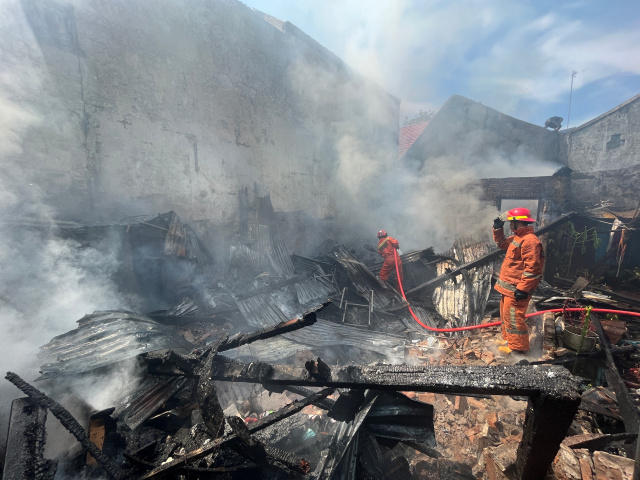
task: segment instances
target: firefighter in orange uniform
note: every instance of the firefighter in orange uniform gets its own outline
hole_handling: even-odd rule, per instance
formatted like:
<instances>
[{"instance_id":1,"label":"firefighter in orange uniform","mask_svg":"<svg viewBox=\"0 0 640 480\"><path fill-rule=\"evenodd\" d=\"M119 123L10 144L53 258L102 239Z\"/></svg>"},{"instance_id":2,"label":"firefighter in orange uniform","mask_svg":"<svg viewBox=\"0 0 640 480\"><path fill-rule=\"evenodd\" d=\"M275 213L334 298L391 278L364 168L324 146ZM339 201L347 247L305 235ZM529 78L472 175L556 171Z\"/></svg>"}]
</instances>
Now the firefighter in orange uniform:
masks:
<instances>
[{"instance_id":1,"label":"firefighter in orange uniform","mask_svg":"<svg viewBox=\"0 0 640 480\"><path fill-rule=\"evenodd\" d=\"M507 251L501 269L499 278L494 287L502 296L500 307L500 314L502 325L502 334L508 345L507 349L501 346L501 351L525 353L529 351L529 335L525 321L525 316L532 293L537 287L542 276L544 260L544 252L540 241L534 232L533 225L536 221L531 217L529 209L523 208L515 208L502 214L494 220L493 231L493 237L499 248ZM505 221L509 221L513 235L506 237L503 228Z\"/></svg>"},{"instance_id":2,"label":"firefighter in orange uniform","mask_svg":"<svg viewBox=\"0 0 640 480\"><path fill-rule=\"evenodd\" d=\"M387 234L386 230L380 230L378 233L379 244L378 242L378 253L385 259L379 275L380 279L386 282L388 279L391 273L396 273L396 257L399 275L398 282L398 291L400 291L399 285L403 278L402 262L397 251L399 248L399 242L395 239Z\"/></svg>"}]
</instances>

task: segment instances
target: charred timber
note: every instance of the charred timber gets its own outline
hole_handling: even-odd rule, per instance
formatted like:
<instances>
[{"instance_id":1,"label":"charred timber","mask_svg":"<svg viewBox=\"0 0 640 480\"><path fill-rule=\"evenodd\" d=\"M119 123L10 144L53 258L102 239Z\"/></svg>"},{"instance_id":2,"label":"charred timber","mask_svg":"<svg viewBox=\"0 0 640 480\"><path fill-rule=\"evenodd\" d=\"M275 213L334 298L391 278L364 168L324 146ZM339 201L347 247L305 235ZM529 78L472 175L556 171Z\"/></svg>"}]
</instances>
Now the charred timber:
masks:
<instances>
[{"instance_id":1,"label":"charred timber","mask_svg":"<svg viewBox=\"0 0 640 480\"><path fill-rule=\"evenodd\" d=\"M420 291L426 288L434 288L448 280L451 280L464 271L483 265L488 262L498 258L505 254L505 250L497 249L473 261L460 266L448 273L439 276L413 288L405 293L407 295ZM576 212L571 212L564 215L542 228L534 233L538 236L542 235L554 229L568 221Z\"/></svg>"},{"instance_id":2,"label":"charred timber","mask_svg":"<svg viewBox=\"0 0 640 480\"><path fill-rule=\"evenodd\" d=\"M227 351L237 347L257 341L271 338L312 325L317 322L316 313L324 308L332 302L327 301L305 312L301 319L295 319L272 326L247 334L239 334L230 338L226 336L220 337L216 343L216 352ZM170 350L160 358L151 354L146 355L149 373L160 375L179 375L196 376L205 355L211 350L211 346L202 351L196 350L186 356Z\"/></svg>"},{"instance_id":3,"label":"charred timber","mask_svg":"<svg viewBox=\"0 0 640 480\"><path fill-rule=\"evenodd\" d=\"M84 429L67 410L58 403L37 389L26 382L16 374L12 372L8 372L5 378L12 383L35 402L51 411L51 412L60 422L96 460L110 478L118 480L126 478L125 474L105 456L105 455L94 443L90 441Z\"/></svg>"},{"instance_id":4,"label":"charred timber","mask_svg":"<svg viewBox=\"0 0 640 480\"><path fill-rule=\"evenodd\" d=\"M595 326L602 347L605 352L607 367L605 374L607 381L616 394L616 398L624 424L627 433L638 433L640 425L640 413L634 403L625 384L618 371L611 351L611 347L599 320L595 315L591 315L591 319Z\"/></svg>"},{"instance_id":5,"label":"charred timber","mask_svg":"<svg viewBox=\"0 0 640 480\"><path fill-rule=\"evenodd\" d=\"M48 480L54 478L57 467L57 461L44 459L44 449L46 441L46 433L45 424L47 416L46 408L38 404L32 398L18 398L12 402L4 468L2 478L6 480L22 480L26 478L38 480Z\"/></svg>"},{"instance_id":6,"label":"charred timber","mask_svg":"<svg viewBox=\"0 0 640 480\"><path fill-rule=\"evenodd\" d=\"M406 391L416 391L457 394L533 395L541 392L559 398L580 398L579 391L580 381L565 368L558 366L529 366L525 365L503 366L397 366L344 366L331 368L330 374L319 375L305 368L286 365L275 365L259 362L246 364L215 358L211 372L213 380L274 384L279 385L326 386L337 388L349 388Z\"/></svg>"},{"instance_id":7,"label":"charred timber","mask_svg":"<svg viewBox=\"0 0 640 480\"><path fill-rule=\"evenodd\" d=\"M605 352L602 350L598 350L591 352L581 353L576 355L572 355L546 360L531 362L528 365L563 365L567 363L571 363L578 360L590 358L596 358L605 356ZM627 354L635 352L639 348L635 345L624 345L622 346L610 348L610 352L614 355L623 354Z\"/></svg>"},{"instance_id":8,"label":"charred timber","mask_svg":"<svg viewBox=\"0 0 640 480\"><path fill-rule=\"evenodd\" d=\"M296 459L292 454L276 448L267 447L251 436L251 433L242 418L235 416L226 418L238 440L231 446L236 452L255 463L267 468L280 470L290 476L294 476L298 474L306 475L310 470L309 463L302 459Z\"/></svg>"},{"instance_id":9,"label":"charred timber","mask_svg":"<svg viewBox=\"0 0 640 480\"><path fill-rule=\"evenodd\" d=\"M170 462L165 463L157 467L142 477L142 479L161 478L181 470L188 463L194 461L218 450L221 446L237 440L237 434L233 434L217 439L200 448L190 452L184 456ZM260 420L247 428L251 434L264 429L274 424L299 412L306 406L325 398L333 393L334 389L330 388L326 388L299 402L295 402L284 407L278 411Z\"/></svg>"}]
</instances>

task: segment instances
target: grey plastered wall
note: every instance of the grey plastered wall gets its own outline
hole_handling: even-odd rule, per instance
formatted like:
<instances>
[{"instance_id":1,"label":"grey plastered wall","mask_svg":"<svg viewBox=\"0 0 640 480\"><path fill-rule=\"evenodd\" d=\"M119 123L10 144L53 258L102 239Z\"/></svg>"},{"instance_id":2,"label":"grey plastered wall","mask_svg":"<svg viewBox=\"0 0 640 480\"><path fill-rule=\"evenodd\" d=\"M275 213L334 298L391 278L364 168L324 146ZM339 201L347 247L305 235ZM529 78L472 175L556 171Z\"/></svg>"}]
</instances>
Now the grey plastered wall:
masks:
<instances>
[{"instance_id":1,"label":"grey plastered wall","mask_svg":"<svg viewBox=\"0 0 640 480\"><path fill-rule=\"evenodd\" d=\"M263 15L234 0L70 0L7 0L15 2L16 34L0 42L0 60L3 70L15 72L10 91L11 101L27 111L33 120L20 134L20 150L7 160L26 172L22 180L41 189L43 200L54 207L61 219L113 220L123 216L154 213L173 209L186 220L210 219L225 224L237 217L238 191L257 183L270 193L275 210L287 211L302 210L318 218L335 214L331 183L336 161L335 143L345 135L355 136L373 152L394 155L397 140L399 100L350 71L343 62L289 23L267 23Z\"/></svg>"},{"instance_id":2,"label":"grey plastered wall","mask_svg":"<svg viewBox=\"0 0 640 480\"><path fill-rule=\"evenodd\" d=\"M569 139L568 167L579 172L594 172L606 170L627 168L636 165L640 165L640 95L638 95L623 104L570 132Z\"/></svg>"},{"instance_id":3,"label":"grey plastered wall","mask_svg":"<svg viewBox=\"0 0 640 480\"><path fill-rule=\"evenodd\" d=\"M458 95L451 96L430 122L420 137L406 153L407 162L429 165L429 159L446 156L453 157L461 167L472 165L477 162L488 162L499 156L508 159L514 159L531 163L538 161L553 162L563 166L566 162L566 145L561 134L514 118L479 103Z\"/></svg>"}]
</instances>

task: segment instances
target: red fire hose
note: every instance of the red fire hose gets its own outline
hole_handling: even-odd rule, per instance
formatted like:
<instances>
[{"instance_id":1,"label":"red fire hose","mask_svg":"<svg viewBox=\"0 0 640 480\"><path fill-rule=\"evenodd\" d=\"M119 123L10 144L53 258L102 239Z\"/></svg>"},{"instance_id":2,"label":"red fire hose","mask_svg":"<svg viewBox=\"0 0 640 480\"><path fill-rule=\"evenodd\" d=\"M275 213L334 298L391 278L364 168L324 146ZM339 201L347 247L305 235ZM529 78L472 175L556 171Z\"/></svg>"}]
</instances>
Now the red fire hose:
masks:
<instances>
[{"instance_id":1,"label":"red fire hose","mask_svg":"<svg viewBox=\"0 0 640 480\"><path fill-rule=\"evenodd\" d=\"M413 318L419 325L428 330L436 332L455 332L492 327L501 325L501 321L477 325L454 328L442 329L430 327L426 325L416 316L408 302L405 295L399 273L397 253L396 249L394 249L394 257L399 288L403 298L407 303L408 308ZM564 309L560 308L534 312L526 315L527 318L535 316L541 315L547 312L561 312L565 311L576 312L583 311L583 308L570 308ZM623 311L608 309L595 309L595 308L590 311L600 313L608 313L624 315L628 315L640 317L640 312Z\"/></svg>"}]
</instances>

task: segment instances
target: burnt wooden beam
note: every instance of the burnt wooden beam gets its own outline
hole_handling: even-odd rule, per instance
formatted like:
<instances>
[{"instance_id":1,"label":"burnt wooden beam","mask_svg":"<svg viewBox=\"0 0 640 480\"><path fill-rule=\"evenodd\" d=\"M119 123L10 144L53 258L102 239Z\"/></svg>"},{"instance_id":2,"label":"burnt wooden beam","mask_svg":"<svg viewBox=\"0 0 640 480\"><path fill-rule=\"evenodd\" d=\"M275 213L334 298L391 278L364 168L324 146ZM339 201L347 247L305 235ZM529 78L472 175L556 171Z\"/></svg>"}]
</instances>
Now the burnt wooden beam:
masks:
<instances>
[{"instance_id":1,"label":"burnt wooden beam","mask_svg":"<svg viewBox=\"0 0 640 480\"><path fill-rule=\"evenodd\" d=\"M90 441L84 429L68 411L58 403L37 389L26 382L16 374L8 371L5 378L15 385L19 389L40 405L47 408L60 422L96 460L109 477L118 480L123 480L127 475L115 465L94 443Z\"/></svg>"},{"instance_id":2,"label":"burnt wooden beam","mask_svg":"<svg viewBox=\"0 0 640 480\"><path fill-rule=\"evenodd\" d=\"M211 373L215 380L311 386L328 386L336 388L368 389L406 391L421 391L450 394L526 395L530 397L522 441L518 450L517 465L520 479L530 480L542 478L552 462L580 404L580 380L563 367L518 365L510 366L417 366L345 366L319 370L314 362L304 368L285 365L272 365L260 362L245 364L226 360L214 363Z\"/></svg>"},{"instance_id":3,"label":"burnt wooden beam","mask_svg":"<svg viewBox=\"0 0 640 480\"><path fill-rule=\"evenodd\" d=\"M215 344L217 352L227 351L237 347L257 341L271 338L312 325L317 321L316 312L320 311L332 302L327 301L304 312L300 319L295 319L246 334L239 334L229 338L225 336L219 338ZM202 360L211 349L211 345L204 350L195 350L189 354L185 355L177 353L171 350L161 357L146 353L148 371L153 374L174 376L178 375L197 376L196 372L201 366Z\"/></svg>"},{"instance_id":4,"label":"burnt wooden beam","mask_svg":"<svg viewBox=\"0 0 640 480\"><path fill-rule=\"evenodd\" d=\"M175 460L160 465L141 477L141 479L161 478L176 472L181 469L190 462L201 458L221 448L221 446L238 439L236 434L232 434L212 441L206 445L198 449L194 450ZM306 406L325 398L335 390L331 388L326 388L299 402L295 402L284 407L278 411L260 420L247 428L251 434L264 429L274 424L299 412Z\"/></svg>"},{"instance_id":5,"label":"burnt wooden beam","mask_svg":"<svg viewBox=\"0 0 640 480\"><path fill-rule=\"evenodd\" d=\"M544 478L556 455L570 425L578 409L581 399L577 390L570 395L558 392L548 391L530 395L523 427L523 435L517 451L516 460L516 466L517 478L521 480L535 480Z\"/></svg>"},{"instance_id":6,"label":"burnt wooden beam","mask_svg":"<svg viewBox=\"0 0 640 480\"><path fill-rule=\"evenodd\" d=\"M561 365L583 359L600 357L605 356L605 352L602 350L596 350L592 352L581 353L576 355L568 355L561 357L548 360L545 360L530 362L529 365ZM634 352L639 348L635 345L625 345L617 347L612 347L609 351L614 355L632 353Z\"/></svg>"},{"instance_id":7,"label":"burnt wooden beam","mask_svg":"<svg viewBox=\"0 0 640 480\"><path fill-rule=\"evenodd\" d=\"M450 280L463 273L463 271L483 265L488 262L503 256L506 252L505 250L497 249L471 262L462 265L445 274L439 276L413 288L405 293L407 295L417 292L429 287L434 288L448 280ZM571 212L562 216L535 232L538 237L554 229L568 221L576 212Z\"/></svg>"},{"instance_id":8,"label":"burnt wooden beam","mask_svg":"<svg viewBox=\"0 0 640 480\"><path fill-rule=\"evenodd\" d=\"M591 320L594 324L602 347L605 352L606 358L606 367L605 374L610 387L612 387L616 394L616 398L625 427L627 433L637 434L640 426L640 413L635 405L623 380L618 371L611 349L610 345L599 319L595 315L591 315Z\"/></svg>"},{"instance_id":9,"label":"burnt wooden beam","mask_svg":"<svg viewBox=\"0 0 640 480\"><path fill-rule=\"evenodd\" d=\"M251 436L251 433L243 419L236 416L226 418L238 440L230 445L237 453L257 464L261 465L269 470L274 469L281 470L289 476L294 476L298 474L306 475L310 470L310 466L305 460L296 458L291 454L282 450L265 446L260 442Z\"/></svg>"},{"instance_id":10,"label":"burnt wooden beam","mask_svg":"<svg viewBox=\"0 0 640 480\"><path fill-rule=\"evenodd\" d=\"M219 352L225 351L259 340L264 340L302 328L312 325L317 322L316 312L320 311L331 303L329 300L311 309L306 311L300 319L295 319L285 322L250 333L235 336L229 339L218 348Z\"/></svg>"},{"instance_id":11,"label":"burnt wooden beam","mask_svg":"<svg viewBox=\"0 0 640 480\"><path fill-rule=\"evenodd\" d=\"M57 468L57 461L47 460L43 457L46 440L45 424L47 416L47 410L30 398L19 398L12 401L9 424L9 428L6 446L7 447L4 468L2 478L6 480L14 480L33 479L38 480L53 479Z\"/></svg>"},{"instance_id":12,"label":"burnt wooden beam","mask_svg":"<svg viewBox=\"0 0 640 480\"><path fill-rule=\"evenodd\" d=\"M370 389L401 391L416 391L455 394L533 395L542 392L551 391L570 396L579 391L580 380L563 367L557 366L539 366L533 367L526 365L500 366L414 366L399 365L361 366L356 365L332 367L329 374L320 375L310 372L305 368L286 365L275 365L259 362L245 364L217 357L212 366L212 378L215 380L283 385L316 386L339 388Z\"/></svg>"},{"instance_id":13,"label":"burnt wooden beam","mask_svg":"<svg viewBox=\"0 0 640 480\"><path fill-rule=\"evenodd\" d=\"M205 425L211 434L213 439L218 438L224 433L224 417L223 410L219 402L213 382L210 376L213 361L217 353L217 345L207 352L202 365L198 371L199 379L196 392L197 399L199 404Z\"/></svg>"}]
</instances>

